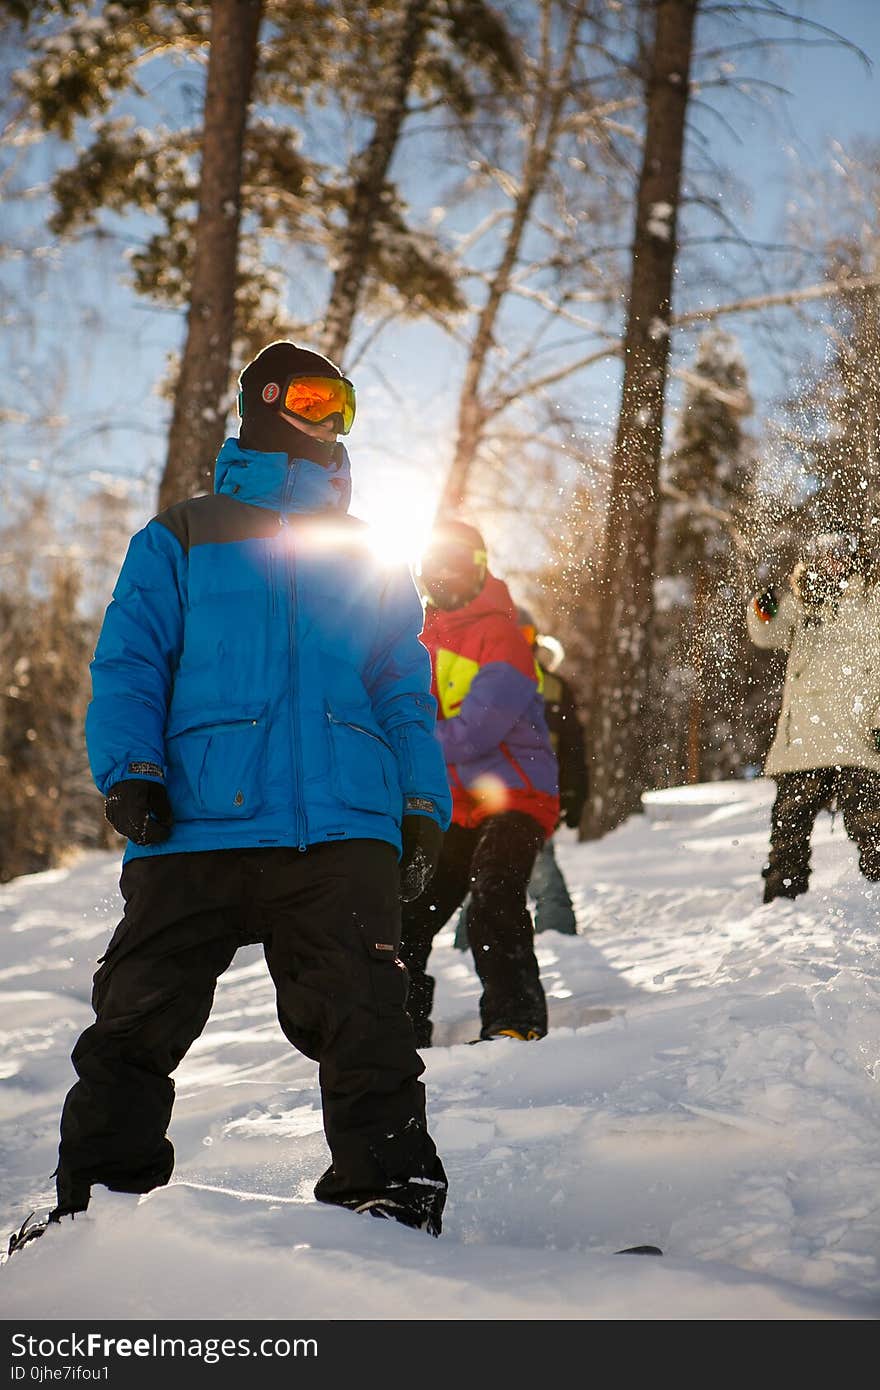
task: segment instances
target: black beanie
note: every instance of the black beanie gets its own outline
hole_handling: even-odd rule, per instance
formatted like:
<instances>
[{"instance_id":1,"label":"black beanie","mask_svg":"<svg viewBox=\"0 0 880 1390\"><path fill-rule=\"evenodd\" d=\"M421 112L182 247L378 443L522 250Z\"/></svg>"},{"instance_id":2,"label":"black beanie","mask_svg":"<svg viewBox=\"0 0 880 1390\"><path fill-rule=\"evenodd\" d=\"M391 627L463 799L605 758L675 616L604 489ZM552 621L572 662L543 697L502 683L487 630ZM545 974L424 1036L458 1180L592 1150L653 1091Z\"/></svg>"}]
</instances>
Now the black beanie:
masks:
<instances>
[{"instance_id":1,"label":"black beanie","mask_svg":"<svg viewBox=\"0 0 880 1390\"><path fill-rule=\"evenodd\" d=\"M284 452L293 457L305 458L325 466L332 462L337 445L316 439L297 428L278 413L282 404L285 384L292 376L320 376L342 378L340 370L325 356L282 340L269 344L242 371L239 378L242 422L239 433L239 441L243 448L264 452Z\"/></svg>"},{"instance_id":2,"label":"black beanie","mask_svg":"<svg viewBox=\"0 0 880 1390\"><path fill-rule=\"evenodd\" d=\"M482 590L487 574L487 562L475 559L475 552L482 552L485 556L486 546L480 531L469 523L452 517L436 522L420 565L422 586L430 601L440 609L448 611L464 607ZM456 560L449 562L444 557L445 547L454 547L456 552L461 551L461 564Z\"/></svg>"}]
</instances>

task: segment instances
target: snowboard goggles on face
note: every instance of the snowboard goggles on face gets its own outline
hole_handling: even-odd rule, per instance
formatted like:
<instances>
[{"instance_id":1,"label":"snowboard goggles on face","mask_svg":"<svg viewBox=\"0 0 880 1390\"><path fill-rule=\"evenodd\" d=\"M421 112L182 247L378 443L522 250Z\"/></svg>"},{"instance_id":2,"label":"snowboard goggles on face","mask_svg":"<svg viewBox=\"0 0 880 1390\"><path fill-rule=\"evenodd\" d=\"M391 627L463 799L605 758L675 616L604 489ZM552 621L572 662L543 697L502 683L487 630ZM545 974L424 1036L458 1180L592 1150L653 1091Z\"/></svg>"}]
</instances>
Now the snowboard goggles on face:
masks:
<instances>
[{"instance_id":1,"label":"snowboard goggles on face","mask_svg":"<svg viewBox=\"0 0 880 1390\"><path fill-rule=\"evenodd\" d=\"M285 412L305 422L318 425L326 422L334 415L338 415L341 421L340 434L348 434L354 421L356 410L355 389L349 379L313 376L298 376L290 379L285 386L280 406Z\"/></svg>"}]
</instances>

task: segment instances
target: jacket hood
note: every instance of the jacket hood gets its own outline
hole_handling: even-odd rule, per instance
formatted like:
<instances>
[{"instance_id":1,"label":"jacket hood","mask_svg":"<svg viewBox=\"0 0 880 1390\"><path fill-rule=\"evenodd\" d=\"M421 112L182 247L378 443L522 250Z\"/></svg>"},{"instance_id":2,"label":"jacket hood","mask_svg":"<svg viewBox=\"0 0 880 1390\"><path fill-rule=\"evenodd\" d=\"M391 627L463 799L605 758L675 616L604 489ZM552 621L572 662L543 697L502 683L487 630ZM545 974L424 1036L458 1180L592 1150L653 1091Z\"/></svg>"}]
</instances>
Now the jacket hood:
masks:
<instances>
[{"instance_id":1,"label":"jacket hood","mask_svg":"<svg viewBox=\"0 0 880 1390\"><path fill-rule=\"evenodd\" d=\"M441 624L448 628L466 627L478 619L493 614L498 614L516 623L517 619L515 606L505 583L489 572L479 593L466 604L456 609L444 610L429 602L426 611L426 624Z\"/></svg>"},{"instance_id":2,"label":"jacket hood","mask_svg":"<svg viewBox=\"0 0 880 1390\"><path fill-rule=\"evenodd\" d=\"M326 468L308 459L291 458L285 453L266 453L243 448L237 438L227 438L218 455L215 471L214 492L233 496L238 500L282 513L347 512L351 497L350 463L347 452L341 444L336 446L334 462Z\"/></svg>"}]
</instances>

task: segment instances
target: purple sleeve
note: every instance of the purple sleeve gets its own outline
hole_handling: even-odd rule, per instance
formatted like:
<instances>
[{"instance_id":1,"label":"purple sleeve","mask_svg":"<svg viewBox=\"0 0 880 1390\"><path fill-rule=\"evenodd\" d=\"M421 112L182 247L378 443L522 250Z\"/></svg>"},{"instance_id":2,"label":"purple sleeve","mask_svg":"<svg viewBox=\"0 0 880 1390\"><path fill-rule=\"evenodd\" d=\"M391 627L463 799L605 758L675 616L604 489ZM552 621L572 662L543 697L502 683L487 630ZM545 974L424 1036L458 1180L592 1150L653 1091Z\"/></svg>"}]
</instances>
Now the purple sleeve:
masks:
<instances>
[{"instance_id":1,"label":"purple sleeve","mask_svg":"<svg viewBox=\"0 0 880 1390\"><path fill-rule=\"evenodd\" d=\"M536 693L536 683L507 662L493 662L483 667L474 679L456 717L439 721L436 731L442 746L446 762L453 764L472 761L497 748L525 712Z\"/></svg>"},{"instance_id":2,"label":"purple sleeve","mask_svg":"<svg viewBox=\"0 0 880 1390\"><path fill-rule=\"evenodd\" d=\"M422 606L410 571L402 566L389 574L383 597L379 638L364 677L377 721L396 755L401 788L404 797L403 814L410 813L410 802L424 801L427 805L416 812L434 818L443 830L448 826L451 815L451 801L446 770L435 736L436 701L430 693L431 675L430 656L419 638L423 620Z\"/></svg>"}]
</instances>

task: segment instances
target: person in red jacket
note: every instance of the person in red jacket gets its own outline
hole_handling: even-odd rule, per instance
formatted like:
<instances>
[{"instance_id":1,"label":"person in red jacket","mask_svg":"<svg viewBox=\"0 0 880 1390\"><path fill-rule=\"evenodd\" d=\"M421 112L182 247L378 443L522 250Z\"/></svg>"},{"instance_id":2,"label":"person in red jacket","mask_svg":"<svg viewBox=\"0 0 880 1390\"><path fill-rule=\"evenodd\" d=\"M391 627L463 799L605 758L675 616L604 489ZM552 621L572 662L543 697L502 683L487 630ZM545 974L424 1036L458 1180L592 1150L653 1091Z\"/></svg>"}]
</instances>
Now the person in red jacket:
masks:
<instances>
[{"instance_id":1,"label":"person in red jacket","mask_svg":"<svg viewBox=\"0 0 880 1390\"><path fill-rule=\"evenodd\" d=\"M516 609L505 584L488 571L485 541L477 529L462 521L449 520L436 525L421 563L421 582L427 601L422 641L432 657L433 691L438 703L437 736L443 748L453 800L452 822L445 836L436 875L421 896L404 906L400 955L410 974L408 1007L420 1048L431 1045L434 980L425 972L434 938L470 892L469 937L476 968L482 984L480 1038L508 1036L530 1041L546 1035L547 1007L534 952L532 923L525 894L536 856L559 820L557 761L551 746L533 653L518 624Z\"/></svg>"}]
</instances>

